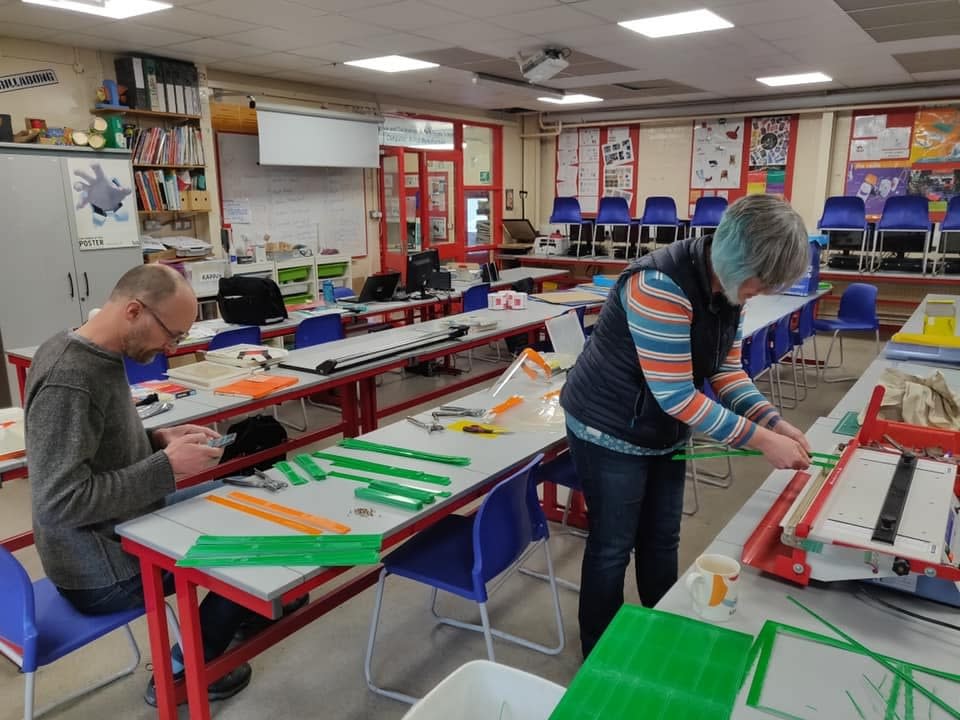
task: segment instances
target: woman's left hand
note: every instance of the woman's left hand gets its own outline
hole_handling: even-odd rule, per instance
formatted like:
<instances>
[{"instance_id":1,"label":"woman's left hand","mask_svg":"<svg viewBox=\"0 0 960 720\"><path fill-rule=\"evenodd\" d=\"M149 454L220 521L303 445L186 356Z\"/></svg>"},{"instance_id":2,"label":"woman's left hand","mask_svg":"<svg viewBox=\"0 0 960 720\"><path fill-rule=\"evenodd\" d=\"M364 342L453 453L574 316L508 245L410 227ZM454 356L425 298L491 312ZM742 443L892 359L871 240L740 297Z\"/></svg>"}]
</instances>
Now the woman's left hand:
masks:
<instances>
[{"instance_id":1,"label":"woman's left hand","mask_svg":"<svg viewBox=\"0 0 960 720\"><path fill-rule=\"evenodd\" d=\"M807 453L811 452L811 448L809 443L803 432L785 420L781 418L777 424L772 429L774 432L792 439L799 443Z\"/></svg>"}]
</instances>

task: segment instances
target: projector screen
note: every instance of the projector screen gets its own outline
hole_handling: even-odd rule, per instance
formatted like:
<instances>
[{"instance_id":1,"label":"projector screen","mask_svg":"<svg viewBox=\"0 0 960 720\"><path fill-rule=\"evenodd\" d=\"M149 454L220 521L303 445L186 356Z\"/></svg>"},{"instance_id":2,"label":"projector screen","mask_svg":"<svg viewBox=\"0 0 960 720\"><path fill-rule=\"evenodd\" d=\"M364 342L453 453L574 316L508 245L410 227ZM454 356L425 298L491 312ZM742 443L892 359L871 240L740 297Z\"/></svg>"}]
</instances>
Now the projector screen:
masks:
<instances>
[{"instance_id":1,"label":"projector screen","mask_svg":"<svg viewBox=\"0 0 960 720\"><path fill-rule=\"evenodd\" d=\"M273 111L257 110L260 165L376 168L380 165L378 132L379 120L357 120Z\"/></svg>"}]
</instances>

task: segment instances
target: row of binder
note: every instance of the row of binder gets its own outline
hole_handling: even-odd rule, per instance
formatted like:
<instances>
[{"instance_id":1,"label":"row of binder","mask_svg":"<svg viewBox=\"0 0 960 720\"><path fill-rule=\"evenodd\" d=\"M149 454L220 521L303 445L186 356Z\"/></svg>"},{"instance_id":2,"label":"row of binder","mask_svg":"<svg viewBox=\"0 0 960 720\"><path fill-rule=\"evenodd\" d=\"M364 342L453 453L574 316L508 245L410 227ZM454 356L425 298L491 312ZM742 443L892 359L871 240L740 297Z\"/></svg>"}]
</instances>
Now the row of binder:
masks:
<instances>
[{"instance_id":1,"label":"row of binder","mask_svg":"<svg viewBox=\"0 0 960 720\"><path fill-rule=\"evenodd\" d=\"M126 86L127 103L130 108L172 113L199 115L201 111L200 106L199 81L197 67L191 63L168 59L134 55L115 58L114 62L118 84Z\"/></svg>"}]
</instances>

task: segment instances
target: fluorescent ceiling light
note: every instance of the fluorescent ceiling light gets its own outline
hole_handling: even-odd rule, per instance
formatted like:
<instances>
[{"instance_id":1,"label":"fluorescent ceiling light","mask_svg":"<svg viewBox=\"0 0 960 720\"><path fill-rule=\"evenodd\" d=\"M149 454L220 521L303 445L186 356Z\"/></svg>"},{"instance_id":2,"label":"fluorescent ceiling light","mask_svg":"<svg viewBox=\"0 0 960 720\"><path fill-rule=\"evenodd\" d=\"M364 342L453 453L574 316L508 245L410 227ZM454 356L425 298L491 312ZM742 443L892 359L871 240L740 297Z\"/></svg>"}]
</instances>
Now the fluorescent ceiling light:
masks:
<instances>
[{"instance_id":1,"label":"fluorescent ceiling light","mask_svg":"<svg viewBox=\"0 0 960 720\"><path fill-rule=\"evenodd\" d=\"M734 27L732 23L706 9L690 11L619 22L620 26L651 38L658 38L703 32Z\"/></svg>"},{"instance_id":2,"label":"fluorescent ceiling light","mask_svg":"<svg viewBox=\"0 0 960 720\"><path fill-rule=\"evenodd\" d=\"M172 4L153 0L23 0L25 3L96 15L113 19L125 19L171 8Z\"/></svg>"},{"instance_id":3,"label":"fluorescent ceiling light","mask_svg":"<svg viewBox=\"0 0 960 720\"><path fill-rule=\"evenodd\" d=\"M806 73L775 76L757 78L757 81L766 85L773 87L829 82L833 79L821 72Z\"/></svg>"},{"instance_id":4,"label":"fluorescent ceiling light","mask_svg":"<svg viewBox=\"0 0 960 720\"><path fill-rule=\"evenodd\" d=\"M385 56L345 62L344 64L367 69L390 73L424 69L438 67L438 64L414 59L396 55Z\"/></svg>"},{"instance_id":5,"label":"fluorescent ceiling light","mask_svg":"<svg viewBox=\"0 0 960 720\"><path fill-rule=\"evenodd\" d=\"M559 98L553 97L540 97L537 99L541 102L566 105L569 104L575 104L599 102L604 100L598 97L582 94L568 94Z\"/></svg>"}]
</instances>

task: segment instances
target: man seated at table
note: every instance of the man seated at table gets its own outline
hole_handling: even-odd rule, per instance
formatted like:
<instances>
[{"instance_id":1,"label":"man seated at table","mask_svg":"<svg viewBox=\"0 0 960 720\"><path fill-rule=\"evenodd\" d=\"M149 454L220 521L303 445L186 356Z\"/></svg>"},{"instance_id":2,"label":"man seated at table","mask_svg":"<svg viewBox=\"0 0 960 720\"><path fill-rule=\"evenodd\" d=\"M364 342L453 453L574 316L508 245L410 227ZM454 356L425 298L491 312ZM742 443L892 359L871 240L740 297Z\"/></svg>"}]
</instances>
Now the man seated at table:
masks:
<instances>
[{"instance_id":1,"label":"man seated at table","mask_svg":"<svg viewBox=\"0 0 960 720\"><path fill-rule=\"evenodd\" d=\"M110 613L145 605L137 559L123 551L114 525L150 512L164 504L197 494L197 488L175 494L175 479L195 475L216 465L223 451L206 444L219 433L191 424L146 432L131 399L122 356L146 364L158 353L175 347L185 336L196 316L197 301L189 284L176 271L156 264L133 268L120 279L102 310L76 331L62 331L45 342L37 351L27 382L25 410L35 544L46 573L64 597L81 612L92 614ZM199 606L205 656L208 661L222 654L251 611L210 592ZM251 666L243 664L209 686L210 700L226 699L243 689L250 682ZM180 648L173 648L173 672L183 673ZM154 682L151 678L144 698L150 705L156 705ZM168 594L173 591L172 575L163 579Z\"/></svg>"}]
</instances>

